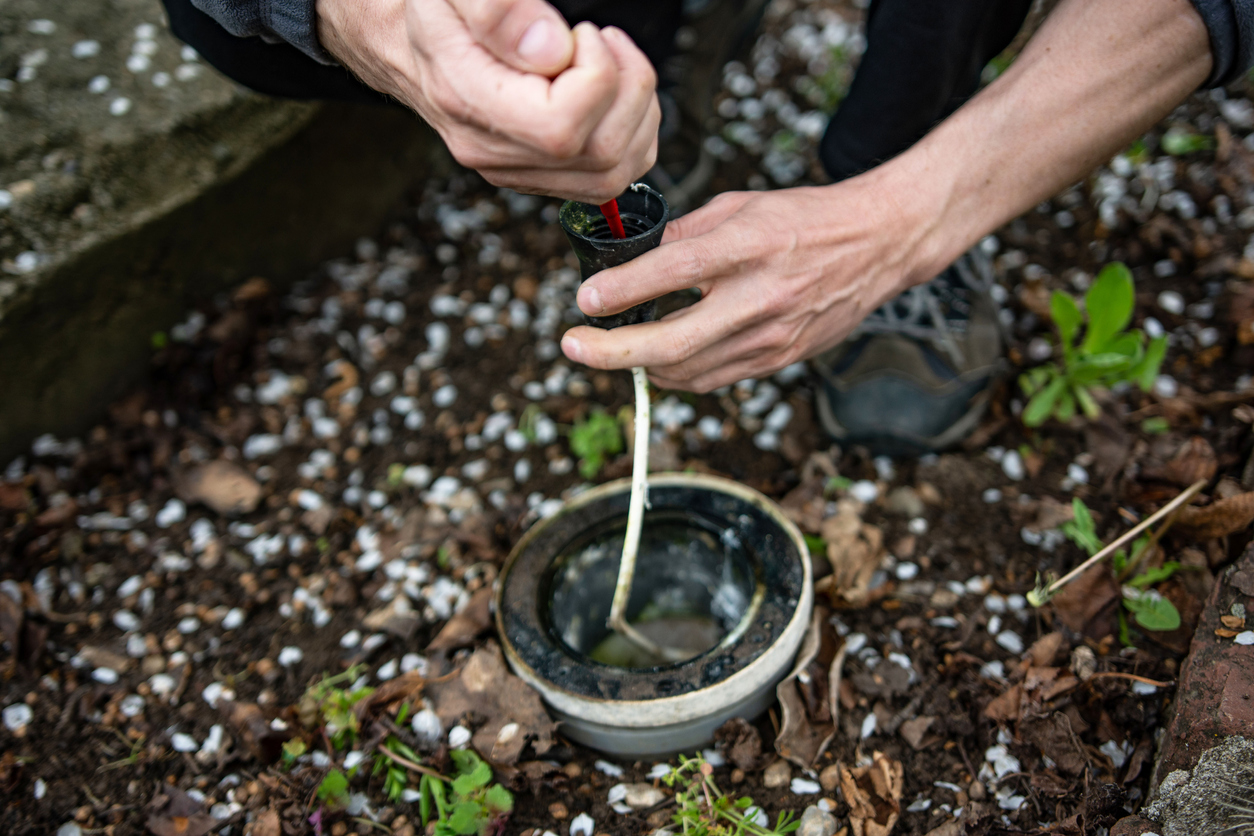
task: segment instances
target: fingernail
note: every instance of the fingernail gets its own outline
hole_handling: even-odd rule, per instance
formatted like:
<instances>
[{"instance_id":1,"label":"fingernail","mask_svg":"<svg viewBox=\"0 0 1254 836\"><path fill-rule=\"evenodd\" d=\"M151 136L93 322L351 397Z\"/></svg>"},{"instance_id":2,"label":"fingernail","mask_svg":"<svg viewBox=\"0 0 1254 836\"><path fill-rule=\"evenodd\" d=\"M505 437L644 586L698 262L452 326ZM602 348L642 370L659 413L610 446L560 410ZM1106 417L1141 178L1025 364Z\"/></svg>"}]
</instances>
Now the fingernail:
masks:
<instances>
[{"instance_id":1,"label":"fingernail","mask_svg":"<svg viewBox=\"0 0 1254 836\"><path fill-rule=\"evenodd\" d=\"M562 339L561 346L563 351L570 360L580 363L584 363L583 346L578 340L570 336L566 336Z\"/></svg>"},{"instance_id":2,"label":"fingernail","mask_svg":"<svg viewBox=\"0 0 1254 836\"><path fill-rule=\"evenodd\" d=\"M519 42L517 50L520 57L538 66L546 66L558 59L559 44L556 29L552 21L542 18L532 24L525 32Z\"/></svg>"},{"instance_id":3,"label":"fingernail","mask_svg":"<svg viewBox=\"0 0 1254 836\"><path fill-rule=\"evenodd\" d=\"M594 315L601 314L604 310L604 305L598 290L594 287L588 286L582 287L579 293L583 298L579 305L580 309L589 314Z\"/></svg>"}]
</instances>

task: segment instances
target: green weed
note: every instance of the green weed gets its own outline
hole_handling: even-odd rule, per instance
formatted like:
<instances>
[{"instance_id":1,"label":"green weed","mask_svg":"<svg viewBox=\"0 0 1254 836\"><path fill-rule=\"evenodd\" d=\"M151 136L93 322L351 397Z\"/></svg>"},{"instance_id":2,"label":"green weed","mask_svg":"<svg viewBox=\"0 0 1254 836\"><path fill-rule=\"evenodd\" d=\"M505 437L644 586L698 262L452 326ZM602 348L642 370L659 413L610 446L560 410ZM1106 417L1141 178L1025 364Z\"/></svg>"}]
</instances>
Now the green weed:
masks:
<instances>
[{"instance_id":1,"label":"green weed","mask_svg":"<svg viewBox=\"0 0 1254 836\"><path fill-rule=\"evenodd\" d=\"M769 828L766 814L755 806L753 798L746 796L732 798L722 793L712 779L713 768L700 756L686 758L680 755L680 765L663 778L669 787L679 787L674 797L677 810L672 818L686 836L742 836L747 833L756 836L778 836L794 832L801 822L792 820L792 810L779 813L774 829Z\"/></svg>"},{"instance_id":2,"label":"green weed","mask_svg":"<svg viewBox=\"0 0 1254 836\"><path fill-rule=\"evenodd\" d=\"M595 408L586 419L576 422L569 435L571 449L579 458L579 470L584 479L592 479L599 473L609 457L616 455L624 449L624 441L618 422L603 410Z\"/></svg>"},{"instance_id":3,"label":"green weed","mask_svg":"<svg viewBox=\"0 0 1254 836\"><path fill-rule=\"evenodd\" d=\"M1090 419L1096 419L1101 411L1093 392L1124 382L1135 382L1144 390L1149 390L1156 378L1166 350L1166 337L1159 337L1148 341L1139 329L1128 330L1135 302L1133 277L1126 265L1116 262L1104 267L1085 295L1083 313L1073 296L1063 291L1054 291L1050 301L1051 314L1060 338L1062 365L1053 362L1030 369L1019 377L1020 385L1029 400L1022 417L1025 425L1036 428L1052 417L1064 422L1069 421L1080 411Z\"/></svg>"},{"instance_id":4,"label":"green weed","mask_svg":"<svg viewBox=\"0 0 1254 836\"><path fill-rule=\"evenodd\" d=\"M419 809L424 828L434 821L434 836L468 836L502 832L505 819L513 809L513 795L500 784L491 784L492 768L471 750L454 750L449 753L458 774L452 780L423 773L419 787L420 794Z\"/></svg>"}]
</instances>

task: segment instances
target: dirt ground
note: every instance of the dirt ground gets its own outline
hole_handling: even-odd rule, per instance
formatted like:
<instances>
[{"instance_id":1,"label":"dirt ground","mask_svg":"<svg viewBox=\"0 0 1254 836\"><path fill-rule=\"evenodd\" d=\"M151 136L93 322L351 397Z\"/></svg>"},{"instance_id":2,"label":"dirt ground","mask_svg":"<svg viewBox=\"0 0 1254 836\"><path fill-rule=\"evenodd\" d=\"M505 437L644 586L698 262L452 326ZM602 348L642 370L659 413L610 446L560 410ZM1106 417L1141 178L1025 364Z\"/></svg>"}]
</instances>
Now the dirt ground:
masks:
<instances>
[{"instance_id":1,"label":"dirt ground","mask_svg":"<svg viewBox=\"0 0 1254 836\"><path fill-rule=\"evenodd\" d=\"M303 697L311 683L361 664L364 685L405 688L408 709L442 713L442 695L476 653L491 653L485 594L521 532L583 486L566 433L597 407L614 416L631 402L630 377L571 367L555 344L571 322L577 274L550 202L496 191L470 173L428 185L397 223L282 294L260 277L155 337L150 378L82 440L41 439L0 477L0 623L6 643L0 692L0 830L6 833L329 833L418 832L418 805L361 768L349 784L347 810L316 797L324 776L397 737L435 770L451 769L449 730L478 731L504 719L498 706L442 716L435 739L380 704L363 711L361 736L337 746ZM893 833L1096 833L1145 803L1158 740L1177 695L1172 686L1214 576L1248 544L1254 387L1254 264L1244 254L1254 217L1254 111L1241 84L1226 94L1197 94L1131 151L990 238L1012 365L977 433L958 451L897 461L832 446L814 422L810 376L803 367L708 395L656 392L653 470L699 470L732 477L779 500L814 542L827 646L847 648L838 693L826 693L828 655L815 660L805 722L835 737L809 767L775 765L779 707L755 722L760 755L729 744L709 753L719 787L751 798L771 816L827 800L842 828L857 810L831 767L864 767L879 753L901 767L901 786L876 809L900 811ZM1135 326L1172 335L1155 387L1105 394L1100 418L1025 428L1017 372L1040 361L1051 289L1081 290L1107 262L1126 261L1137 283ZM598 834L648 834L669 823L674 804L652 761L606 765L599 754L556 738L548 749L539 720L526 747L493 765L516 799L503 833L567 833L584 812ZM1092 509L1099 538L1108 542L1200 478L1207 521L1172 528L1149 560L1182 567L1154 586L1183 616L1176 631L1119 630L1120 584L1103 568L1040 610L1025 602L1039 575L1070 570L1084 554L1060 533L1076 496ZM781 49L776 89L822 97L797 79L835 79L856 53L856 21L845 8L776 5L763 30ZM816 177L812 141L768 114L753 129L771 140L756 147L731 127L713 190L775 185ZM830 519L850 512L875 564L855 596L829 579ZM617 783L654 783L666 798L651 807L616 813L608 799ZM849 28L828 68L801 61L805 44L841 21ZM1209 139L1177 156L1160 150L1169 129ZM609 463L592 482L626 475L626 456ZM283 740L302 740L305 753L282 757ZM761 40L738 73L771 51ZM771 414L784 422L773 439L762 432Z\"/></svg>"}]
</instances>

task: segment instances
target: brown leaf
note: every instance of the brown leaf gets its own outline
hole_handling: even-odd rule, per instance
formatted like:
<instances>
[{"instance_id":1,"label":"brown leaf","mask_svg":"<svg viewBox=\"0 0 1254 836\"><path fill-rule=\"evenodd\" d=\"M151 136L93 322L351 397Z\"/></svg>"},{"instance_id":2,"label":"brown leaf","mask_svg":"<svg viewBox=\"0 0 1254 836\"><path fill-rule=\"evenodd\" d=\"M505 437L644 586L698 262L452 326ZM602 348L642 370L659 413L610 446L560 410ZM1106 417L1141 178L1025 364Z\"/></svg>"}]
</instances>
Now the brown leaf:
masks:
<instances>
[{"instance_id":1,"label":"brown leaf","mask_svg":"<svg viewBox=\"0 0 1254 836\"><path fill-rule=\"evenodd\" d=\"M221 515L235 515L249 513L256 509L262 494L262 488L249 473L234 463L222 460L214 460L197 466L175 481L176 492L186 502L201 502Z\"/></svg>"},{"instance_id":2,"label":"brown leaf","mask_svg":"<svg viewBox=\"0 0 1254 836\"><path fill-rule=\"evenodd\" d=\"M260 814L249 826L245 831L245 836L281 836L281 821L277 811L272 808Z\"/></svg>"},{"instance_id":3,"label":"brown leaf","mask_svg":"<svg viewBox=\"0 0 1254 836\"><path fill-rule=\"evenodd\" d=\"M203 804L176 787L163 784L159 795L153 799L151 812L146 823L148 830L156 836L202 836L216 829L221 823L203 810Z\"/></svg>"},{"instance_id":4,"label":"brown leaf","mask_svg":"<svg viewBox=\"0 0 1254 836\"><path fill-rule=\"evenodd\" d=\"M902 738L916 750L924 749L926 741L924 737L937 718L929 716L919 716L902 723L899 729Z\"/></svg>"},{"instance_id":5,"label":"brown leaf","mask_svg":"<svg viewBox=\"0 0 1254 836\"><path fill-rule=\"evenodd\" d=\"M719 750L737 767L746 771L756 770L762 763L762 741L758 729L739 716L729 720L716 730L714 738Z\"/></svg>"},{"instance_id":6,"label":"brown leaf","mask_svg":"<svg viewBox=\"0 0 1254 836\"><path fill-rule=\"evenodd\" d=\"M841 499L837 505L837 513L823 521L820 532L827 545L827 556L832 568L828 591L833 603L839 606L861 607L872 598L868 591L870 580L880 565L883 553L883 535L878 527L863 523L860 513L861 504L852 499Z\"/></svg>"},{"instance_id":7,"label":"brown leaf","mask_svg":"<svg viewBox=\"0 0 1254 836\"><path fill-rule=\"evenodd\" d=\"M1216 473L1218 466L1217 456L1211 444L1200 436L1194 436L1179 446L1169 460L1159 463L1149 462L1142 466L1141 474L1143 478L1168 482L1185 488L1199 480L1210 480Z\"/></svg>"},{"instance_id":8,"label":"brown leaf","mask_svg":"<svg viewBox=\"0 0 1254 836\"><path fill-rule=\"evenodd\" d=\"M1082 745L1074 733L1068 716L1058 711L1052 714L1024 719L1019 725L1019 734L1027 742L1035 745L1043 755L1053 760L1061 772L1071 775L1079 775L1089 764Z\"/></svg>"},{"instance_id":9,"label":"brown leaf","mask_svg":"<svg viewBox=\"0 0 1254 836\"><path fill-rule=\"evenodd\" d=\"M225 702L220 709L239 739L243 741L252 756L262 763L267 764L277 761L281 754L283 743L290 739L291 733L287 731L281 731L274 728L259 706L254 703Z\"/></svg>"},{"instance_id":10,"label":"brown leaf","mask_svg":"<svg viewBox=\"0 0 1254 836\"><path fill-rule=\"evenodd\" d=\"M984 716L996 722L1007 722L1019 719L1024 692L1024 688L1020 683L1012 686L1006 691L988 703L983 712Z\"/></svg>"},{"instance_id":11,"label":"brown leaf","mask_svg":"<svg viewBox=\"0 0 1254 836\"><path fill-rule=\"evenodd\" d=\"M396 677L383 683L354 706L354 711L359 718L365 718L377 708L405 701L414 704L422 694L427 684L426 680L415 670Z\"/></svg>"},{"instance_id":12,"label":"brown leaf","mask_svg":"<svg viewBox=\"0 0 1254 836\"><path fill-rule=\"evenodd\" d=\"M551 748L556 727L547 714L538 694L506 669L501 653L495 642L490 641L475 651L456 677L426 683L426 690L444 727L449 728L469 717L487 718L472 737L472 745L484 757L496 763L514 764L530 739L536 754L543 754Z\"/></svg>"},{"instance_id":13,"label":"brown leaf","mask_svg":"<svg viewBox=\"0 0 1254 836\"><path fill-rule=\"evenodd\" d=\"M1052 665L1058 656L1060 651L1064 649L1065 639L1061 632L1053 632L1043 636L1035 641L1028 651L1028 658L1035 667L1046 667Z\"/></svg>"},{"instance_id":14,"label":"brown leaf","mask_svg":"<svg viewBox=\"0 0 1254 836\"><path fill-rule=\"evenodd\" d=\"M775 741L775 749L783 757L804 768L809 768L824 752L834 736L838 714L838 697L841 681L841 670L846 650L842 641L838 649L836 633L827 623L828 610L815 606L811 621L792 672L777 685L776 691L781 707L781 725Z\"/></svg>"},{"instance_id":15,"label":"brown leaf","mask_svg":"<svg viewBox=\"0 0 1254 836\"><path fill-rule=\"evenodd\" d=\"M877 751L873 753L872 762L865 766L850 769L842 767L840 775L841 790L849 807L850 826L854 836L889 836L899 817L904 772L902 764Z\"/></svg>"},{"instance_id":16,"label":"brown leaf","mask_svg":"<svg viewBox=\"0 0 1254 836\"><path fill-rule=\"evenodd\" d=\"M1249 527L1254 520L1254 491L1217 501L1208 506L1200 507L1189 506L1182 509L1172 530L1194 539L1204 540L1222 537L1235 533Z\"/></svg>"},{"instance_id":17,"label":"brown leaf","mask_svg":"<svg viewBox=\"0 0 1254 836\"><path fill-rule=\"evenodd\" d=\"M1055 613L1065 626L1078 633L1100 639L1112 634L1116 628L1116 618L1121 599L1120 587L1106 563L1087 570L1065 587L1051 602Z\"/></svg>"},{"instance_id":18,"label":"brown leaf","mask_svg":"<svg viewBox=\"0 0 1254 836\"><path fill-rule=\"evenodd\" d=\"M489 629L492 624L491 608L492 598L492 589L486 585L475 592L462 610L452 616L428 646L427 651L442 651L468 646L481 634Z\"/></svg>"},{"instance_id":19,"label":"brown leaf","mask_svg":"<svg viewBox=\"0 0 1254 836\"><path fill-rule=\"evenodd\" d=\"M420 619L418 614L413 608L406 595L397 595L390 603L367 614L361 623L371 631L390 633L404 639L410 638L417 629Z\"/></svg>"},{"instance_id":20,"label":"brown leaf","mask_svg":"<svg viewBox=\"0 0 1254 836\"><path fill-rule=\"evenodd\" d=\"M0 510L19 511L26 511L30 504L30 499L29 495L22 485L0 481Z\"/></svg>"}]
</instances>

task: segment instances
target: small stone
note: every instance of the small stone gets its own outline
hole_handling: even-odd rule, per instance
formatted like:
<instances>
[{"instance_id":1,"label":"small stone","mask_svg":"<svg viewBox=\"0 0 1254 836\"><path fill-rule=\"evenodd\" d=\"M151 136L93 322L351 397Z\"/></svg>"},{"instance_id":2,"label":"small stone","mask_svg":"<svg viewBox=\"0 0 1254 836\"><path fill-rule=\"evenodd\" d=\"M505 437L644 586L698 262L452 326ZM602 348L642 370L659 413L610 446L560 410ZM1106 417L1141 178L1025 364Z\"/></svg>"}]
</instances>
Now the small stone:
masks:
<instances>
[{"instance_id":1,"label":"small stone","mask_svg":"<svg viewBox=\"0 0 1254 836\"><path fill-rule=\"evenodd\" d=\"M570 816L569 811L565 804L559 801L549 805L548 810L549 815L558 820L564 820Z\"/></svg>"},{"instance_id":2,"label":"small stone","mask_svg":"<svg viewBox=\"0 0 1254 836\"><path fill-rule=\"evenodd\" d=\"M421 621L406 595L399 595L386 606L369 613L363 620L363 624L368 630L387 632L404 639L411 637Z\"/></svg>"},{"instance_id":3,"label":"small stone","mask_svg":"<svg viewBox=\"0 0 1254 836\"><path fill-rule=\"evenodd\" d=\"M1009 450L1002 456L1000 464L1006 476L1012 480L1017 481L1022 480L1026 475L1026 470L1021 455L1015 450Z\"/></svg>"},{"instance_id":4,"label":"small stone","mask_svg":"<svg viewBox=\"0 0 1254 836\"><path fill-rule=\"evenodd\" d=\"M879 490L875 483L868 480L860 480L852 484L849 489L849 494L855 499L866 504L873 502L879 496Z\"/></svg>"},{"instance_id":5,"label":"small stone","mask_svg":"<svg viewBox=\"0 0 1254 836\"><path fill-rule=\"evenodd\" d=\"M16 734L21 734L33 719L33 713L31 707L24 703L16 703L5 708L2 713L3 722L7 730Z\"/></svg>"},{"instance_id":6,"label":"small stone","mask_svg":"<svg viewBox=\"0 0 1254 836\"><path fill-rule=\"evenodd\" d=\"M1254 631L1247 630L1240 633L1234 637L1233 641L1235 644L1247 646L1254 645Z\"/></svg>"},{"instance_id":7,"label":"small stone","mask_svg":"<svg viewBox=\"0 0 1254 836\"><path fill-rule=\"evenodd\" d=\"M925 512L925 505L915 489L909 486L901 486L891 491L887 498L886 510L901 517L910 518L921 517Z\"/></svg>"},{"instance_id":8,"label":"small stone","mask_svg":"<svg viewBox=\"0 0 1254 836\"><path fill-rule=\"evenodd\" d=\"M778 788L788 785L791 779L791 768L788 762L782 759L774 762L764 770L762 778L763 785L768 788Z\"/></svg>"},{"instance_id":9,"label":"small stone","mask_svg":"<svg viewBox=\"0 0 1254 836\"><path fill-rule=\"evenodd\" d=\"M279 652L277 660L279 665L285 667L290 667L300 662L303 658L303 652L300 647L292 646L286 646Z\"/></svg>"},{"instance_id":10,"label":"small stone","mask_svg":"<svg viewBox=\"0 0 1254 836\"><path fill-rule=\"evenodd\" d=\"M595 828L595 821L586 813L580 813L571 822L569 830L570 836L593 836Z\"/></svg>"},{"instance_id":11,"label":"small stone","mask_svg":"<svg viewBox=\"0 0 1254 836\"><path fill-rule=\"evenodd\" d=\"M171 745L174 750L180 752L195 752L201 747L192 736L184 733L177 733L171 736Z\"/></svg>"},{"instance_id":12,"label":"small stone","mask_svg":"<svg viewBox=\"0 0 1254 836\"><path fill-rule=\"evenodd\" d=\"M666 795L659 789L648 783L634 783L624 785L626 790L622 800L629 806L636 810L652 807L660 803L666 799Z\"/></svg>"},{"instance_id":13,"label":"small stone","mask_svg":"<svg viewBox=\"0 0 1254 836\"><path fill-rule=\"evenodd\" d=\"M832 814L815 805L806 807L801 817L799 826L796 832L797 836L834 836L837 830L837 820Z\"/></svg>"},{"instance_id":14,"label":"small stone","mask_svg":"<svg viewBox=\"0 0 1254 836\"><path fill-rule=\"evenodd\" d=\"M986 796L986 789L983 783L978 780L974 780L969 786L967 790L967 794L972 801L983 801Z\"/></svg>"},{"instance_id":15,"label":"small stone","mask_svg":"<svg viewBox=\"0 0 1254 836\"><path fill-rule=\"evenodd\" d=\"M817 794L821 789L820 783L807 779L798 777L791 780L790 787L791 792L798 795L805 794Z\"/></svg>"},{"instance_id":16,"label":"small stone","mask_svg":"<svg viewBox=\"0 0 1254 836\"><path fill-rule=\"evenodd\" d=\"M470 730L463 726L459 725L451 729L448 736L448 741L451 748L456 749L461 749L466 747L469 743L472 736Z\"/></svg>"},{"instance_id":17,"label":"small stone","mask_svg":"<svg viewBox=\"0 0 1254 836\"><path fill-rule=\"evenodd\" d=\"M828 792L833 792L839 787L840 779L840 768L838 764L831 764L823 769L819 775L819 780L823 789Z\"/></svg>"}]
</instances>

